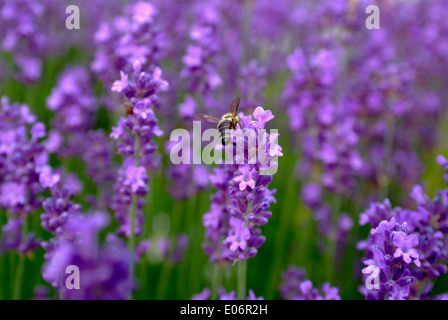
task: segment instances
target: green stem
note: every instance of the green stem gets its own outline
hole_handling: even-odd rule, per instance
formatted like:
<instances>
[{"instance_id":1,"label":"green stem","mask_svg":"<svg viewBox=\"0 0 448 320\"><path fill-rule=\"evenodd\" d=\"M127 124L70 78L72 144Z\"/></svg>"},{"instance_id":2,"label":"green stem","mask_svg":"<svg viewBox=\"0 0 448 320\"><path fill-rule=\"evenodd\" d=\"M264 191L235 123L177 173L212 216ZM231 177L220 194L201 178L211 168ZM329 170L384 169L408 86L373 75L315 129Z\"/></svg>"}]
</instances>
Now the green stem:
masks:
<instances>
[{"instance_id":1,"label":"green stem","mask_svg":"<svg viewBox=\"0 0 448 320\"><path fill-rule=\"evenodd\" d=\"M25 256L22 254L20 254L18 263L17 272L15 280L15 282L13 294L13 300L19 300L21 296L22 281L23 277L25 260Z\"/></svg>"},{"instance_id":2,"label":"green stem","mask_svg":"<svg viewBox=\"0 0 448 320\"><path fill-rule=\"evenodd\" d=\"M340 215L341 208L341 204L342 200L340 195L335 194L331 202L331 206L332 210L330 218L331 218L330 224L331 226L331 233L328 240L327 255L326 253L327 259L327 279L331 282L334 278L334 274L335 270L338 266L337 267L338 260L336 256L336 240L338 229L338 219Z\"/></svg>"},{"instance_id":3,"label":"green stem","mask_svg":"<svg viewBox=\"0 0 448 320\"><path fill-rule=\"evenodd\" d=\"M246 291L247 271L247 260L245 260L239 262L238 271L238 282L237 299L240 300L245 300L246 296Z\"/></svg>"},{"instance_id":4,"label":"green stem","mask_svg":"<svg viewBox=\"0 0 448 320\"><path fill-rule=\"evenodd\" d=\"M172 269L173 265L167 265L167 263L164 263L163 265L157 292L157 298L155 299L159 300L166 299L166 295L168 287L170 280L170 276Z\"/></svg>"},{"instance_id":5,"label":"green stem","mask_svg":"<svg viewBox=\"0 0 448 320\"><path fill-rule=\"evenodd\" d=\"M214 264L213 267L213 278L212 287L211 300L217 300L218 296L218 290L221 283L221 275L222 275L220 266L218 264Z\"/></svg>"},{"instance_id":6,"label":"green stem","mask_svg":"<svg viewBox=\"0 0 448 320\"><path fill-rule=\"evenodd\" d=\"M199 229L203 227L200 224L201 219L198 219L198 210L193 210L194 214L187 214L187 220L186 225L190 226L189 232L191 243L198 243L202 240ZM197 272L196 268L190 268L188 279L188 287L195 292L199 290L197 278ZM200 260L203 253L201 246L193 246L191 253L191 260L195 263ZM199 195L193 198L192 206L188 211L188 213L192 213L191 208L198 208Z\"/></svg>"},{"instance_id":7,"label":"green stem","mask_svg":"<svg viewBox=\"0 0 448 320\"><path fill-rule=\"evenodd\" d=\"M21 292L22 288L23 278L25 263L25 255L23 254L19 254L19 257L17 269L17 274L16 274L14 287L13 294L13 300L19 300L21 297ZM25 238L27 233L27 220L25 216L21 232L22 236L22 238Z\"/></svg>"},{"instance_id":8,"label":"green stem","mask_svg":"<svg viewBox=\"0 0 448 320\"><path fill-rule=\"evenodd\" d=\"M129 248L131 261L130 262L130 271L129 275L131 280L135 279L134 278L135 260L134 258L135 254L134 255L135 249L135 225L137 205L137 197L134 195L132 199L131 222L131 233L129 239L128 246ZM140 147L140 138L137 134L136 139L135 152L134 157L134 161L135 167L138 167L139 163Z\"/></svg>"},{"instance_id":9,"label":"green stem","mask_svg":"<svg viewBox=\"0 0 448 320\"><path fill-rule=\"evenodd\" d=\"M243 260L245 261L240 261L238 264L238 278L237 299L239 300L245 300L246 296L246 292L247 272L247 259ZM252 202L249 202L247 210L245 216L244 214L245 226L246 228L248 225L247 215L251 212L252 206Z\"/></svg>"},{"instance_id":10,"label":"green stem","mask_svg":"<svg viewBox=\"0 0 448 320\"><path fill-rule=\"evenodd\" d=\"M135 244L135 222L136 214L137 200L135 196L134 196L132 201L131 220L131 233L130 235L128 244L131 257L130 266L130 278L133 279L134 273L135 263L134 258Z\"/></svg>"},{"instance_id":11,"label":"green stem","mask_svg":"<svg viewBox=\"0 0 448 320\"><path fill-rule=\"evenodd\" d=\"M279 281L280 273L280 268L285 262L287 243L287 232L284 230L288 230L288 226L294 225L293 218L290 207L286 205L281 208L279 220L278 232L275 238L275 248L280 248L284 254L276 254L274 257L274 262L270 265L271 270L270 274L276 275L271 278L271 287L276 287ZM278 203L296 204L297 192L297 187L293 179L288 178L288 183L286 187L286 191L283 193L282 201ZM293 167L289 165L287 172L291 172ZM268 294L273 294L270 290ZM308 234L309 229L305 230ZM280 192L277 194L281 194Z\"/></svg>"}]
</instances>

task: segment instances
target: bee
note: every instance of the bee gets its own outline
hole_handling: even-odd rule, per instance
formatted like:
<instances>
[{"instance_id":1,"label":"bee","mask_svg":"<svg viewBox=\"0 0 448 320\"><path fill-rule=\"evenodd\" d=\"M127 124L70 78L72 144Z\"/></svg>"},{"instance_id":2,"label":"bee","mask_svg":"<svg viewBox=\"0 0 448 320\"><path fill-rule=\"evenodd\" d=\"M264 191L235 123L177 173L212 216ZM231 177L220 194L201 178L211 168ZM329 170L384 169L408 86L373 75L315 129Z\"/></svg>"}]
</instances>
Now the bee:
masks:
<instances>
[{"instance_id":1,"label":"bee","mask_svg":"<svg viewBox=\"0 0 448 320\"><path fill-rule=\"evenodd\" d=\"M123 103L123 108L124 106L126 116L132 115L133 113L133 107L129 100L127 98Z\"/></svg>"},{"instance_id":2,"label":"bee","mask_svg":"<svg viewBox=\"0 0 448 320\"><path fill-rule=\"evenodd\" d=\"M218 133L219 138L223 145L227 145L231 139L229 130L231 129L236 130L237 124L241 124L241 119L237 116L237 112L240 102L240 98L238 97L231 101L229 106L230 108L230 112L225 114L219 120L219 118L207 115L199 115L203 118L212 123L218 123L217 127Z\"/></svg>"}]
</instances>

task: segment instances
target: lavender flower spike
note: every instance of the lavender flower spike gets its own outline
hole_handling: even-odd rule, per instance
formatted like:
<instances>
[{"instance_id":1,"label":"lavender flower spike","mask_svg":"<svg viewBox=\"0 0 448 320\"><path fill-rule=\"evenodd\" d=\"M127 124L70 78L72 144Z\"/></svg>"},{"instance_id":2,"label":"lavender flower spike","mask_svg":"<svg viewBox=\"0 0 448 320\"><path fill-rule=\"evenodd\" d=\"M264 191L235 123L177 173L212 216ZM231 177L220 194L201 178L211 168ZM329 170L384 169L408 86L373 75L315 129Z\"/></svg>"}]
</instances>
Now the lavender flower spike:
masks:
<instances>
[{"instance_id":1,"label":"lavender flower spike","mask_svg":"<svg viewBox=\"0 0 448 320\"><path fill-rule=\"evenodd\" d=\"M238 299L243 300L247 293L245 288L246 266L246 260L257 255L257 250L265 241L265 237L261 235L261 229L257 228L267 223L272 214L268 209L271 202L275 202L274 194L276 190L269 190L268 186L272 180L272 175L261 174L269 167L271 160L283 155L281 147L275 144L277 134L259 134L260 130L264 129L266 123L274 118L272 111L257 107L252 116L239 115L243 123L242 127L230 133L235 144L244 145L244 152L240 158L233 153L233 164L223 164L216 170L210 178L211 183L218 189L212 197L211 210L203 216L203 223L206 228L206 236L207 240L204 246L205 251L212 262L226 261L235 263L239 260L239 278ZM266 149L261 152L264 161L249 159L249 140L256 141L259 137L258 146Z\"/></svg>"},{"instance_id":2,"label":"lavender flower spike","mask_svg":"<svg viewBox=\"0 0 448 320\"><path fill-rule=\"evenodd\" d=\"M161 70L156 67L152 73L142 72L139 60L133 63L134 71L132 76L121 72L121 79L114 82L112 90L120 93L124 102L129 106L130 110L127 117L122 117L110 135L113 139L118 140L118 151L125 157L122 168L119 172L114 189L115 193L113 197L111 206L120 224L119 233L128 237L131 256L134 256L135 244L135 236L142 232L141 227L143 220L142 209L145 203L145 196L149 191L147 185L149 181L147 170L153 167L155 157L156 145L152 138L164 134L157 125L158 121L154 109L158 102L157 92L168 89L168 83L161 78ZM133 276L134 262L132 258L130 275Z\"/></svg>"}]
</instances>

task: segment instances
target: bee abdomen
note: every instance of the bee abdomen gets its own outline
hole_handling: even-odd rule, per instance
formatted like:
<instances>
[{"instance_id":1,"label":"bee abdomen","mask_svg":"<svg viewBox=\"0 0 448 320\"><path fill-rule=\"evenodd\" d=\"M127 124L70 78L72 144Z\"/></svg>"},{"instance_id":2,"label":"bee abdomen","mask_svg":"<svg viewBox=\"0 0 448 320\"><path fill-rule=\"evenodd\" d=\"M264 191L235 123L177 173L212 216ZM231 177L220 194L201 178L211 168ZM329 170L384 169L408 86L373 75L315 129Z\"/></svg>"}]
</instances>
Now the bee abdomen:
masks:
<instances>
[{"instance_id":1,"label":"bee abdomen","mask_svg":"<svg viewBox=\"0 0 448 320\"><path fill-rule=\"evenodd\" d=\"M230 135L231 121L229 120L223 120L219 122L218 126L217 130L218 129L219 138L224 146L225 145L230 141Z\"/></svg>"}]
</instances>

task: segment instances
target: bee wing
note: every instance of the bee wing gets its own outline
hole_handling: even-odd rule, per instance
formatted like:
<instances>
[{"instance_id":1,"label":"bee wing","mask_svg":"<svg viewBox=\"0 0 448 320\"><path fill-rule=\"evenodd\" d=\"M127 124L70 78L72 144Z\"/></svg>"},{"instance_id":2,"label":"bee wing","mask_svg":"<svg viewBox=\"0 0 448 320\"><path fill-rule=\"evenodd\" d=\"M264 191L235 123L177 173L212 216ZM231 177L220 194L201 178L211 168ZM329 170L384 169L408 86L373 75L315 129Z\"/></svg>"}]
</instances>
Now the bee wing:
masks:
<instances>
[{"instance_id":1,"label":"bee wing","mask_svg":"<svg viewBox=\"0 0 448 320\"><path fill-rule=\"evenodd\" d=\"M200 115L196 115L196 117L204 118L205 119L209 122L213 123L217 123L221 120L219 118L203 114L198 114Z\"/></svg>"},{"instance_id":2,"label":"bee wing","mask_svg":"<svg viewBox=\"0 0 448 320\"><path fill-rule=\"evenodd\" d=\"M238 97L234 99L230 102L230 112L232 115L236 115L237 113L238 107L240 103L240 98Z\"/></svg>"}]
</instances>

